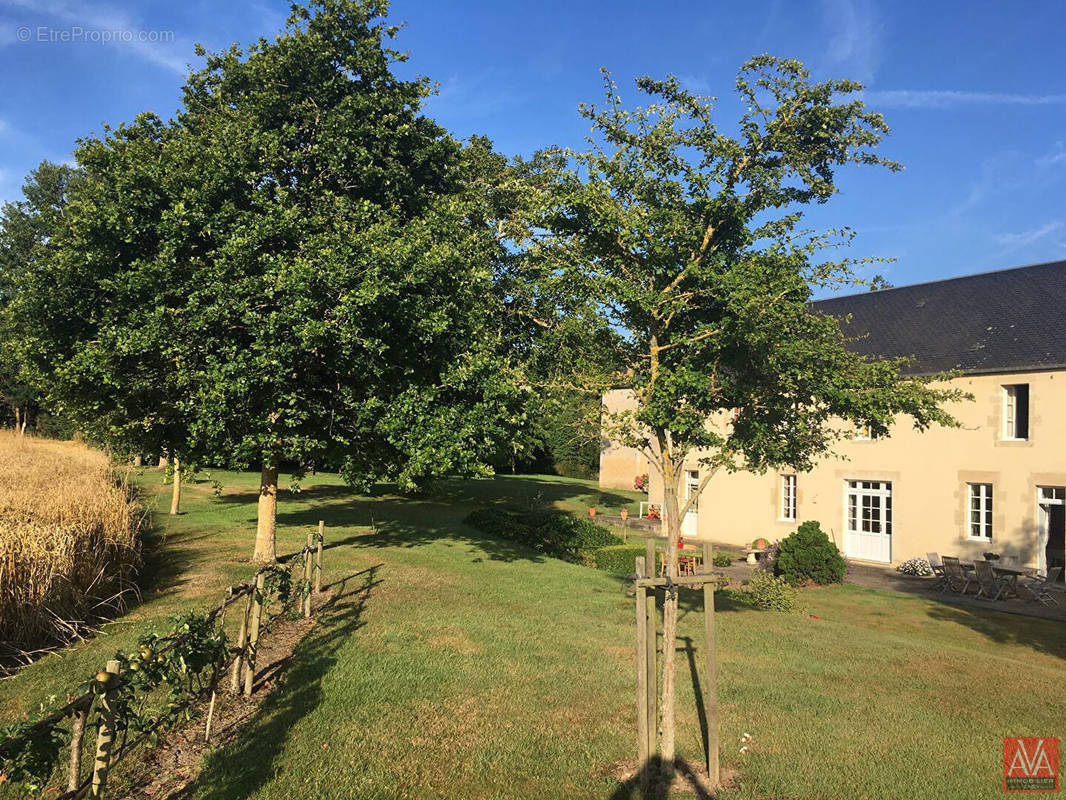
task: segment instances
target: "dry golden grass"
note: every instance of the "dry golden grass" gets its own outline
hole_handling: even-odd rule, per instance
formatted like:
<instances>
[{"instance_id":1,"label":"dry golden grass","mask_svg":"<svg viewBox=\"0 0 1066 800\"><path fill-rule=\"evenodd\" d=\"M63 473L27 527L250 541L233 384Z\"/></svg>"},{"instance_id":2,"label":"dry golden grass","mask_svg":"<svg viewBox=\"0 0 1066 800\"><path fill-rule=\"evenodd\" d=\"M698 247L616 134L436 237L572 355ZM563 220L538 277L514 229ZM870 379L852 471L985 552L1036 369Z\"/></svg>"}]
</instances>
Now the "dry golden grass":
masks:
<instances>
[{"instance_id":1,"label":"dry golden grass","mask_svg":"<svg viewBox=\"0 0 1066 800\"><path fill-rule=\"evenodd\" d=\"M126 476L115 471L106 455L78 443L19 437L10 431L0 431L0 659L22 651L65 640L122 604L140 557L139 535L146 514L127 484Z\"/></svg>"}]
</instances>

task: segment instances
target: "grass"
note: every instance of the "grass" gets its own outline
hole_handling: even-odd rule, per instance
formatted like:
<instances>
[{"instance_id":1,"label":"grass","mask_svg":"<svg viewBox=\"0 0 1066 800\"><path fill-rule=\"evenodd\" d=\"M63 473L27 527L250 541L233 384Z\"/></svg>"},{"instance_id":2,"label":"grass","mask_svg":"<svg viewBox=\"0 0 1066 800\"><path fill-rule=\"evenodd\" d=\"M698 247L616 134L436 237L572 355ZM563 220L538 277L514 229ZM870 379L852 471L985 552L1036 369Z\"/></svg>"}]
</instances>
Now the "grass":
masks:
<instances>
[{"instance_id":1,"label":"grass","mask_svg":"<svg viewBox=\"0 0 1066 800\"><path fill-rule=\"evenodd\" d=\"M430 497L354 496L331 475L308 478L300 495L281 493L278 551L295 550L319 517L328 521L325 578L340 598L301 644L286 676L239 742L210 754L191 798L626 798L631 794L615 777L635 753L632 602L619 579L485 537L460 523L472 507L497 502L527 507L537 497L581 513L594 486L584 481L531 477L445 483ZM1001 796L1001 737L1008 735L1061 735L1066 714L1066 625L955 607L912 596L842 586L801 592L808 616L763 612L722 600L718 616L722 760L742 781L727 796L749 798L972 798ZM213 603L219 589L249 573L254 526L256 477L217 473L227 488L222 498L214 498L205 483L189 488L182 517L158 517L162 546L144 602L96 638L40 662L0 685L0 717L9 718L89 672L143 628L191 605ZM701 759L700 708L702 647L702 610L694 595L684 595L680 624L679 751L694 763ZM156 471L145 471L146 488L162 491ZM743 733L753 735L747 754L739 753ZM618 492L615 503L631 501L635 493Z\"/></svg>"},{"instance_id":2,"label":"grass","mask_svg":"<svg viewBox=\"0 0 1066 800\"><path fill-rule=\"evenodd\" d=\"M138 535L144 513L125 484L123 476L116 473L105 454L76 443L36 439L0 429L0 658L7 658L35 646L68 639L73 631L63 620L93 621L101 602L113 598L120 605L132 570L139 562Z\"/></svg>"}]
</instances>

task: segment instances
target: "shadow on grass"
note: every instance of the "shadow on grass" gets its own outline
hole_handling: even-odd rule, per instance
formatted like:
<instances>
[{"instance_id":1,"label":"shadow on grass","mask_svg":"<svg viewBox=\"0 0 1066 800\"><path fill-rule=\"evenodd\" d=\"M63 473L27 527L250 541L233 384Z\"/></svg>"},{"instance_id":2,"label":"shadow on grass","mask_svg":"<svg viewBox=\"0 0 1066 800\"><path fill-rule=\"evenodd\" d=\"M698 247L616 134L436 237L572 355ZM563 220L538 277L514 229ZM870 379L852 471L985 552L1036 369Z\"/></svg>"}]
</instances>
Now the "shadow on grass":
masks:
<instances>
[{"instance_id":1,"label":"shadow on grass","mask_svg":"<svg viewBox=\"0 0 1066 800\"><path fill-rule=\"evenodd\" d=\"M381 487L371 496L357 495L347 486L314 485L279 501L277 525L291 527L314 527L321 518L329 528L372 528L371 532L331 539L327 530L325 549L340 546L373 547L416 547L446 538L474 545L484 554L477 557L500 561L544 561L546 557L530 548L485 534L462 523L472 508L491 506L520 509L592 493L623 503L629 501L624 496L590 490L587 485L527 478L521 480L502 478L487 480L446 481L436 485L431 493L408 497L388 493L389 487ZM217 502L245 506L254 511L258 495L253 491L224 494ZM248 523L256 520L250 515Z\"/></svg>"},{"instance_id":2,"label":"shadow on grass","mask_svg":"<svg viewBox=\"0 0 1066 800\"><path fill-rule=\"evenodd\" d=\"M1066 659L1066 622L1009 614L991 609L974 608L944 603L938 603L930 606L928 614L933 619L965 626L997 643L1021 645L1057 658Z\"/></svg>"},{"instance_id":3,"label":"shadow on grass","mask_svg":"<svg viewBox=\"0 0 1066 800\"><path fill-rule=\"evenodd\" d=\"M265 700L254 718L235 741L207 756L202 772L187 795L223 800L247 797L275 778L275 762L283 749L291 728L319 706L323 698L321 681L337 662L336 653L348 638L366 624L362 618L373 588L382 582L375 578L380 564L330 584L335 594L319 611L315 626L291 656L291 665L282 682Z\"/></svg>"},{"instance_id":4,"label":"shadow on grass","mask_svg":"<svg viewBox=\"0 0 1066 800\"><path fill-rule=\"evenodd\" d=\"M646 761L643 771L636 774L618 786L609 796L608 800L666 800L671 796L670 787L660 776L663 768L662 758L656 756ZM687 784L685 796L695 797L699 800L713 800L715 795L705 789L703 777L688 763L682 759L676 759L675 766L678 776ZM645 772L649 777L646 784L642 776Z\"/></svg>"}]
</instances>

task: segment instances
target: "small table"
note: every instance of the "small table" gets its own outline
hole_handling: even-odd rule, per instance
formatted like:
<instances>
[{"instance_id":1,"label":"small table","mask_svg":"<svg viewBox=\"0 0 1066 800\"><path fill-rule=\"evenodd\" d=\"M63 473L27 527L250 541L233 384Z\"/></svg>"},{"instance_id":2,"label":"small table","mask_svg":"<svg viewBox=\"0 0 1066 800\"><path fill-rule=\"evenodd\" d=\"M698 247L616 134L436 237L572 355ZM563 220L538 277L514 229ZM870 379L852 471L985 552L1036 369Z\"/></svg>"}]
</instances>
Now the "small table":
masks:
<instances>
[{"instance_id":1,"label":"small table","mask_svg":"<svg viewBox=\"0 0 1066 800\"><path fill-rule=\"evenodd\" d=\"M1001 565L994 561L989 561L994 573L1007 579L1005 588L1017 597L1017 582L1019 577L1033 572L1028 568L1005 565ZM965 569L971 570L975 570L974 562L965 561L960 561L960 565Z\"/></svg>"}]
</instances>

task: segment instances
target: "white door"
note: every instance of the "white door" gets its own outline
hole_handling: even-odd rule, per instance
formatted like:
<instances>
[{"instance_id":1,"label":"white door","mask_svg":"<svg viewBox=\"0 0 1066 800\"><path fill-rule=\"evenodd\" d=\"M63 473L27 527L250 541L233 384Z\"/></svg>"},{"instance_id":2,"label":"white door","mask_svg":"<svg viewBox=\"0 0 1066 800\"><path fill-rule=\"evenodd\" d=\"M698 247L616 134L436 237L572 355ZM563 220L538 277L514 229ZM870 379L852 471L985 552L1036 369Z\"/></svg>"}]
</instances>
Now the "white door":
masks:
<instances>
[{"instance_id":1,"label":"white door","mask_svg":"<svg viewBox=\"0 0 1066 800\"><path fill-rule=\"evenodd\" d=\"M1064 511L1063 507L1066 502L1066 487L1038 487L1038 512L1039 524L1037 549L1038 559L1038 573L1046 575L1048 567L1061 566L1062 556L1063 521Z\"/></svg>"},{"instance_id":2,"label":"white door","mask_svg":"<svg viewBox=\"0 0 1066 800\"><path fill-rule=\"evenodd\" d=\"M684 517L681 530L682 536L689 538L698 538L698 510L699 500L698 496L700 482L699 471L687 471L685 483L685 501L696 496Z\"/></svg>"},{"instance_id":3,"label":"white door","mask_svg":"<svg viewBox=\"0 0 1066 800\"><path fill-rule=\"evenodd\" d=\"M846 488L845 554L850 558L887 563L891 562L892 507L891 482L867 481L847 481Z\"/></svg>"}]
</instances>

